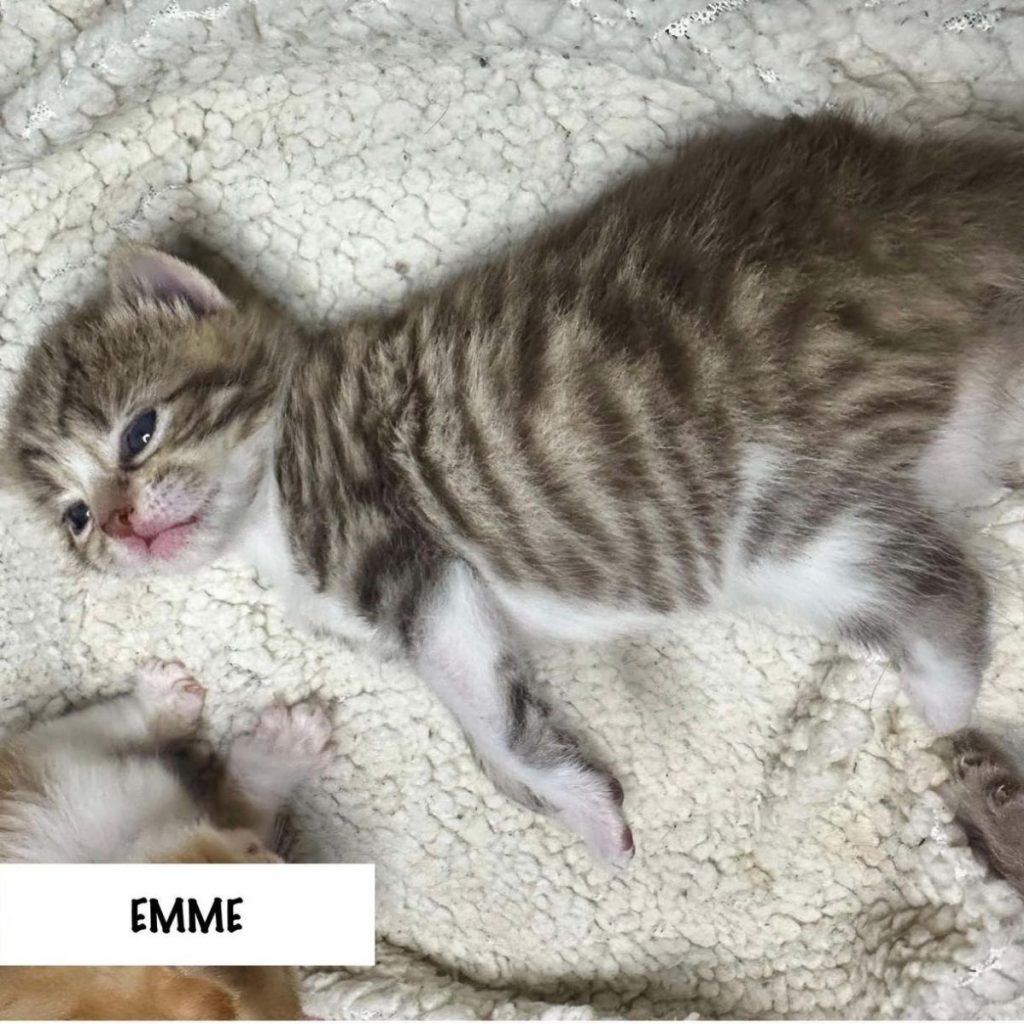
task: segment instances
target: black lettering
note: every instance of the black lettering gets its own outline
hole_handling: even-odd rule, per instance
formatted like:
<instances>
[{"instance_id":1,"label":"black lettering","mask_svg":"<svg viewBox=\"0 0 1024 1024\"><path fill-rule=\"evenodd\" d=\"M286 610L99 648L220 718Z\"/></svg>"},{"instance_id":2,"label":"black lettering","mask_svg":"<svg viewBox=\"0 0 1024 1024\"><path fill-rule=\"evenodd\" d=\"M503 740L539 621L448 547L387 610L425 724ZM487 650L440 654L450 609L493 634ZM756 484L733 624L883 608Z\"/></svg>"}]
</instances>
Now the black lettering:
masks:
<instances>
[{"instance_id":1,"label":"black lettering","mask_svg":"<svg viewBox=\"0 0 1024 1024\"><path fill-rule=\"evenodd\" d=\"M131 902L131 909L132 931L135 933L146 930L145 917L141 909L142 905L147 902L147 898L144 897L140 898L133 898Z\"/></svg>"},{"instance_id":2,"label":"black lettering","mask_svg":"<svg viewBox=\"0 0 1024 1024\"><path fill-rule=\"evenodd\" d=\"M170 913L166 916L157 899L150 899L151 925L151 931L162 931L166 934L170 932L175 924L178 932L183 933L185 929L183 898L179 897L174 900Z\"/></svg>"},{"instance_id":3,"label":"black lettering","mask_svg":"<svg viewBox=\"0 0 1024 1024\"><path fill-rule=\"evenodd\" d=\"M239 908L243 901L241 897L226 900L215 896L205 913L199 901L193 898L186 900L181 897L175 898L168 912L155 897L140 897L131 899L131 926L134 933L144 931L169 933L173 931L206 934L212 931L219 933L240 931L243 926ZM149 912L147 921L146 906L147 902ZM225 901L227 911L225 920Z\"/></svg>"},{"instance_id":4,"label":"black lettering","mask_svg":"<svg viewBox=\"0 0 1024 1024\"><path fill-rule=\"evenodd\" d=\"M216 922L215 930L219 933L224 932L222 912L222 900L218 897L212 901L208 914L204 917L197 900L190 898L188 902L189 931L193 933L198 930L205 934L209 932L212 922Z\"/></svg>"}]
</instances>

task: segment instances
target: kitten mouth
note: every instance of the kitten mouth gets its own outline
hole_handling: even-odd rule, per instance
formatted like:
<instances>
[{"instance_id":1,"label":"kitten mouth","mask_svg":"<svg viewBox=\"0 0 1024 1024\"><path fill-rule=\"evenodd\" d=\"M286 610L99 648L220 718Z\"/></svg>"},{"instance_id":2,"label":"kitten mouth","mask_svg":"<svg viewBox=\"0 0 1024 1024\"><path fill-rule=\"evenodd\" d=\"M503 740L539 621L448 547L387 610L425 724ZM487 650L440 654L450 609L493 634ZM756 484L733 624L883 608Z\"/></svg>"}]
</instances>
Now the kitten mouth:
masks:
<instances>
[{"instance_id":1,"label":"kitten mouth","mask_svg":"<svg viewBox=\"0 0 1024 1024\"><path fill-rule=\"evenodd\" d=\"M179 554L196 525L200 522L201 516L197 514L150 535L145 536L137 534L119 539L122 544L135 554L151 559L170 560Z\"/></svg>"}]
</instances>

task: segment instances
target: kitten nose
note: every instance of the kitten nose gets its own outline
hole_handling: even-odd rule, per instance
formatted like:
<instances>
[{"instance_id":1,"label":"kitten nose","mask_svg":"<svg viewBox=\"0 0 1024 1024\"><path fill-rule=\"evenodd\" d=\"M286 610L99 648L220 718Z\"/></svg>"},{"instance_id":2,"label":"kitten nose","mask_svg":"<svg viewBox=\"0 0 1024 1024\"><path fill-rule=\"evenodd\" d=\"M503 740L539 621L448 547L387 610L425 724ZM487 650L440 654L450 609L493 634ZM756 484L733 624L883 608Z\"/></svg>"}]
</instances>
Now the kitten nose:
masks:
<instances>
[{"instance_id":1,"label":"kitten nose","mask_svg":"<svg viewBox=\"0 0 1024 1024\"><path fill-rule=\"evenodd\" d=\"M124 507L113 511L102 524L103 531L112 537L121 538L135 536L135 531L131 522L131 516L134 511L133 507Z\"/></svg>"}]
</instances>

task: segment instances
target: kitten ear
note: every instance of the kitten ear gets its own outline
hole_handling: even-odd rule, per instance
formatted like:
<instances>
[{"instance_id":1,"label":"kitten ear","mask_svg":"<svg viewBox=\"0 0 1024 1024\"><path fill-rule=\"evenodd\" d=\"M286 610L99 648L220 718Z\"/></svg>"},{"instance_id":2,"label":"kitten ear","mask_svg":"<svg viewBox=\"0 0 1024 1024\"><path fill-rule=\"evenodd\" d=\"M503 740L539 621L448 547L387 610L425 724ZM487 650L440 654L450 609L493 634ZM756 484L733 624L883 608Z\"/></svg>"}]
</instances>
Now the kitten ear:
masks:
<instances>
[{"instance_id":1,"label":"kitten ear","mask_svg":"<svg viewBox=\"0 0 1024 1024\"><path fill-rule=\"evenodd\" d=\"M140 297L168 305L184 302L199 316L230 308L232 304L209 279L193 266L155 249L143 246L127 246L115 255L110 270L110 288L116 299L130 303Z\"/></svg>"}]
</instances>

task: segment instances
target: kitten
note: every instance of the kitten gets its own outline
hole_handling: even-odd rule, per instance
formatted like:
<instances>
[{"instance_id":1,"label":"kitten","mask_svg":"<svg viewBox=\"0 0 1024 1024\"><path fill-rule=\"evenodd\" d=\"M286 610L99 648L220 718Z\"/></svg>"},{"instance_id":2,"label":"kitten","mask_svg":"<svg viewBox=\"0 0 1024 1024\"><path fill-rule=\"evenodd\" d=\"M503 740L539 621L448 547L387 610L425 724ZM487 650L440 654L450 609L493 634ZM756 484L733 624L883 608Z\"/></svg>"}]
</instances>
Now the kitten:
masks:
<instances>
[{"instance_id":1,"label":"kitten","mask_svg":"<svg viewBox=\"0 0 1024 1024\"><path fill-rule=\"evenodd\" d=\"M289 969L274 967L218 968L122 967L99 968L54 967L0 968L0 1020L289 1020L302 1018L295 990L294 973Z\"/></svg>"},{"instance_id":2,"label":"kitten","mask_svg":"<svg viewBox=\"0 0 1024 1024\"><path fill-rule=\"evenodd\" d=\"M459 721L485 770L505 793L569 826L604 860L623 865L634 853L618 781L588 758L536 682L528 649L537 638L596 639L653 625L677 610L763 602L886 652L899 664L910 699L938 732L967 723L989 654L987 586L945 521L1019 465L1022 437L1020 332L1024 293L1024 146L972 138L902 138L826 113L706 136L511 250L390 312L310 335L229 299L199 270L151 249L131 248L114 261L106 305L80 314L31 351L12 408L7 442L18 479L83 564L114 572L196 568L235 547L316 626L347 636L402 644L422 676Z\"/></svg>"},{"instance_id":3,"label":"kitten","mask_svg":"<svg viewBox=\"0 0 1024 1024\"><path fill-rule=\"evenodd\" d=\"M140 667L134 692L37 725L0 746L0 861L52 863L97 862L276 862L280 859L267 845L285 800L319 766L330 730L326 716L313 706L271 707L262 715L254 733L234 739L218 791L202 800L162 756L167 745L193 734L200 720L206 691L177 664L151 661ZM106 1007L103 1016L150 1016L130 1011L137 1006L162 1007L171 1016L181 1015L189 1005L201 1016L214 1016L301 1017L293 970L285 968L26 968L0 968L0 1017L81 1017L90 1005Z\"/></svg>"},{"instance_id":4,"label":"kitten","mask_svg":"<svg viewBox=\"0 0 1024 1024\"><path fill-rule=\"evenodd\" d=\"M985 856L996 871L1024 896L1024 783L1020 770L995 742L976 730L966 730L954 737L954 801L959 819L966 829L973 845Z\"/></svg>"}]
</instances>

